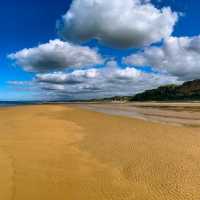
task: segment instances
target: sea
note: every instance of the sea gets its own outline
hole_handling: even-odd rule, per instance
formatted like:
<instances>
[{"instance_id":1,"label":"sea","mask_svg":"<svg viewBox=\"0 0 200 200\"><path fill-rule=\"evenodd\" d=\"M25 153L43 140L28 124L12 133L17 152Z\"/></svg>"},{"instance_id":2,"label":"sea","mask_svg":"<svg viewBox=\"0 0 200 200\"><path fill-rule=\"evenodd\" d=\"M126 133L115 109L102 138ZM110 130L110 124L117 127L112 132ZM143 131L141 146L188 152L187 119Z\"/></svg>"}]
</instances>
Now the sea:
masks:
<instances>
[{"instance_id":1,"label":"sea","mask_svg":"<svg viewBox=\"0 0 200 200\"><path fill-rule=\"evenodd\" d=\"M39 103L37 102L33 101L35 102L30 101L26 102L28 101L0 101L0 107L10 107L22 105L34 105Z\"/></svg>"}]
</instances>

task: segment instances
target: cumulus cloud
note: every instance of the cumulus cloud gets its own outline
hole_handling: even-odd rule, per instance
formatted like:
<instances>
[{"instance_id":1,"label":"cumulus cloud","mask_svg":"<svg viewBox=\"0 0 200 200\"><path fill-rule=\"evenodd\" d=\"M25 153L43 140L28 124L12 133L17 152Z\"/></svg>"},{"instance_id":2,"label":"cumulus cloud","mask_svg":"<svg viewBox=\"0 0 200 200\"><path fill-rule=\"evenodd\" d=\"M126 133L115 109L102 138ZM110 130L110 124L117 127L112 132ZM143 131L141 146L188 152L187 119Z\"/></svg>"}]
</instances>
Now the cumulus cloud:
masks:
<instances>
[{"instance_id":1,"label":"cumulus cloud","mask_svg":"<svg viewBox=\"0 0 200 200\"><path fill-rule=\"evenodd\" d=\"M109 61L105 67L97 69L98 68L75 70L72 72L61 72L42 74L37 75L35 80L35 84L45 92L51 92L52 95L62 99L79 99L98 98L109 97L119 95L131 95L145 90L154 88L163 84L178 83L177 79L174 77L165 75L161 75L153 73L146 73L132 67L128 67L124 68L119 67L115 61Z\"/></svg>"},{"instance_id":2,"label":"cumulus cloud","mask_svg":"<svg viewBox=\"0 0 200 200\"><path fill-rule=\"evenodd\" d=\"M124 59L125 63L134 65L139 66L151 66L160 72L167 73L171 75L179 77L180 80L185 80L200 79L200 36L195 37L171 37L167 39L162 47L150 47L139 53L131 55Z\"/></svg>"},{"instance_id":3,"label":"cumulus cloud","mask_svg":"<svg viewBox=\"0 0 200 200\"><path fill-rule=\"evenodd\" d=\"M85 79L94 78L98 76L98 71L99 70L91 68L93 69L83 70L76 70L70 73L58 72L43 74L37 74L36 77L39 82L43 82L52 83L52 82L56 84L78 84L84 81Z\"/></svg>"},{"instance_id":4,"label":"cumulus cloud","mask_svg":"<svg viewBox=\"0 0 200 200\"><path fill-rule=\"evenodd\" d=\"M137 47L142 47L157 42L161 41L161 39L166 38L172 34L174 25L178 19L177 13L171 11L170 7L165 7L161 9L156 8L149 0L78 0L73 0L72 4L69 10L62 18L62 19L58 25L58 30L60 34L64 39L79 42L87 41L93 39L97 40L112 47L122 48Z\"/></svg>"},{"instance_id":5,"label":"cumulus cloud","mask_svg":"<svg viewBox=\"0 0 200 200\"><path fill-rule=\"evenodd\" d=\"M28 49L24 49L18 52L8 55L9 58L15 61L17 65L21 66L24 70L32 72L41 72L61 70L70 67L78 67L89 66L99 64L103 62L101 57L96 50L88 47L75 45L74 44L56 39L57 40L50 40L49 43L39 45L38 47Z\"/></svg>"}]
</instances>

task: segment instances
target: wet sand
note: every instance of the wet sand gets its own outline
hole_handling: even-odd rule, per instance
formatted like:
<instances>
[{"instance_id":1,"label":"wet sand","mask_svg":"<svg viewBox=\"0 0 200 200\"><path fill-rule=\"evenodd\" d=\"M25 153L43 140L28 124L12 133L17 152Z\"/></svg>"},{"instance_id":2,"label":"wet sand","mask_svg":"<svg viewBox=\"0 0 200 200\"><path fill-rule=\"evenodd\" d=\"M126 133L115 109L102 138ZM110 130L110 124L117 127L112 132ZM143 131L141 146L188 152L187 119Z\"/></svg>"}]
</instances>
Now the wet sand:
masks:
<instances>
[{"instance_id":1,"label":"wet sand","mask_svg":"<svg viewBox=\"0 0 200 200\"><path fill-rule=\"evenodd\" d=\"M80 107L95 111L113 115L122 116L126 116L145 120L154 122L158 122L170 124L187 126L200 127L200 103L158 103L154 102L150 103L141 103L137 102L139 103L92 103L78 104Z\"/></svg>"},{"instance_id":2,"label":"wet sand","mask_svg":"<svg viewBox=\"0 0 200 200\"><path fill-rule=\"evenodd\" d=\"M76 105L42 105L38 106L23 106L12 108L0 108L0 199L5 200L84 200L194 200L200 199L200 128L194 127L175 126L170 124L157 123L123 116L115 116L96 112L81 108Z\"/></svg>"}]
</instances>

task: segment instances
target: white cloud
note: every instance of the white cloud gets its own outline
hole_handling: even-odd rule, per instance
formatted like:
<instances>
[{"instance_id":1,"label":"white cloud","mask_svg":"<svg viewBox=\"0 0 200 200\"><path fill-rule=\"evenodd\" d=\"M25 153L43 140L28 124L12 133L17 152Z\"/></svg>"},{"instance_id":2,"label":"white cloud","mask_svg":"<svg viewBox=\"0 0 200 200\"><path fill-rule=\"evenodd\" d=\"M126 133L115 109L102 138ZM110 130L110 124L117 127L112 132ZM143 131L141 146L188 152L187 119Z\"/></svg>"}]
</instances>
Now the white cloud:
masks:
<instances>
[{"instance_id":1,"label":"white cloud","mask_svg":"<svg viewBox=\"0 0 200 200\"><path fill-rule=\"evenodd\" d=\"M169 7L165 7L161 9L157 9L149 0L82 0L73 0L70 10L63 16L61 21L58 26L58 30L60 34L64 39L74 41L87 41L91 39L96 39L101 42L110 46L119 48L142 47L160 41L164 38L170 36L173 31L173 27L178 19L177 13L173 13Z\"/></svg>"},{"instance_id":2,"label":"white cloud","mask_svg":"<svg viewBox=\"0 0 200 200\"><path fill-rule=\"evenodd\" d=\"M35 84L38 84L38 88L39 87L46 92L44 93L51 91L51 95L58 98L68 99L69 98L73 99L96 98L100 98L113 96L120 95L132 95L139 92L143 91L147 89L151 89L164 84L174 83L178 83L175 77L165 75L161 75L152 73L145 73L132 67L120 68L115 61L111 61L103 68L98 69L94 68L88 69L75 70L69 73L65 72L58 72L54 73L42 74L37 75Z\"/></svg>"},{"instance_id":3,"label":"white cloud","mask_svg":"<svg viewBox=\"0 0 200 200\"><path fill-rule=\"evenodd\" d=\"M21 66L24 70L32 72L40 72L60 70L64 69L68 67L78 67L89 66L99 64L103 62L102 58L101 57L96 50L92 49L88 47L84 47L72 44L73 43L64 42L57 39L55 40L50 40L49 43L44 44L40 45L37 47L28 49L24 49L18 52L9 55L8 57L16 62L17 65Z\"/></svg>"},{"instance_id":4,"label":"white cloud","mask_svg":"<svg viewBox=\"0 0 200 200\"><path fill-rule=\"evenodd\" d=\"M99 70L91 68L93 69L83 70L76 70L70 73L58 72L43 74L38 74L36 75L36 79L40 82L52 83L52 82L56 84L78 84L84 81L85 79L94 78L98 76L98 71Z\"/></svg>"},{"instance_id":5,"label":"white cloud","mask_svg":"<svg viewBox=\"0 0 200 200\"><path fill-rule=\"evenodd\" d=\"M145 49L144 51L137 54L134 54L124 59L125 63L130 64L137 66L151 66L160 72L167 73L171 75L179 77L180 80L184 80L199 79L200 77L200 35L195 37L171 37L167 39L162 47L150 47Z\"/></svg>"},{"instance_id":6,"label":"white cloud","mask_svg":"<svg viewBox=\"0 0 200 200\"><path fill-rule=\"evenodd\" d=\"M13 85L20 86L26 86L24 85L28 86L32 86L32 82L28 81L7 81L7 84L11 85L15 86Z\"/></svg>"}]
</instances>

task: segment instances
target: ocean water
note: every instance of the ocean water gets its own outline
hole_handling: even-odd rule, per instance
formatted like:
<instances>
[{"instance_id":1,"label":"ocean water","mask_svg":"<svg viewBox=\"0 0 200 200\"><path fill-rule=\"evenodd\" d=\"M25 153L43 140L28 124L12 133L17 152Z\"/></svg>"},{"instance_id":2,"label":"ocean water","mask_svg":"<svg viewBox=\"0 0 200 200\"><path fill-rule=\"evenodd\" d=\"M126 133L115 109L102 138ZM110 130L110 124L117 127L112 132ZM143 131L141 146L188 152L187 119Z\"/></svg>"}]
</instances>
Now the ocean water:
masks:
<instances>
[{"instance_id":1,"label":"ocean water","mask_svg":"<svg viewBox=\"0 0 200 200\"><path fill-rule=\"evenodd\" d=\"M0 101L0 107L10 107L22 105L32 105L37 103L35 102L21 102L7 101L9 102L4 101Z\"/></svg>"},{"instance_id":2,"label":"ocean water","mask_svg":"<svg viewBox=\"0 0 200 200\"><path fill-rule=\"evenodd\" d=\"M4 103L0 102L0 107L5 107L16 106L20 104L14 103Z\"/></svg>"},{"instance_id":3,"label":"ocean water","mask_svg":"<svg viewBox=\"0 0 200 200\"><path fill-rule=\"evenodd\" d=\"M6 107L10 105L7 104L1 104L0 102L0 107Z\"/></svg>"}]
</instances>

